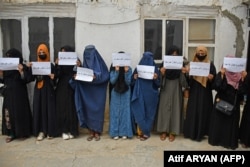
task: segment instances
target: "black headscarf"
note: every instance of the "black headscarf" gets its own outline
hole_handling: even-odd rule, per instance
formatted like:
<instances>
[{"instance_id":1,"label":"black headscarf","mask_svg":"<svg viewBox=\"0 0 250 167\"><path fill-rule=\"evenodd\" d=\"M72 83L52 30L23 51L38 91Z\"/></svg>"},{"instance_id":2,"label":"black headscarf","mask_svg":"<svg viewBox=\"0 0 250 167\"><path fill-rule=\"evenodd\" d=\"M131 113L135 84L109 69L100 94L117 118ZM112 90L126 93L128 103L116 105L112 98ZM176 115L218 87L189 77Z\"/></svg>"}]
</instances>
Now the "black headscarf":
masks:
<instances>
[{"instance_id":1,"label":"black headscarf","mask_svg":"<svg viewBox=\"0 0 250 167\"><path fill-rule=\"evenodd\" d=\"M110 89L111 91L113 87L115 91L119 93L123 93L127 91L129 88L127 84L125 82L125 71L124 67L119 67L119 74L118 79L116 83L114 85L110 84ZM113 67L112 63L110 67L110 72L113 71L115 71L115 67ZM119 51L121 52L117 52L120 53L124 53L123 51Z\"/></svg>"},{"instance_id":2,"label":"black headscarf","mask_svg":"<svg viewBox=\"0 0 250 167\"><path fill-rule=\"evenodd\" d=\"M12 48L8 50L5 55L7 56L5 57L14 58L19 58L19 64L23 64L23 60L22 53L18 50L14 48ZM4 71L4 78L10 76L12 76L14 74L19 73L18 70L7 70L9 71Z\"/></svg>"},{"instance_id":3,"label":"black headscarf","mask_svg":"<svg viewBox=\"0 0 250 167\"><path fill-rule=\"evenodd\" d=\"M14 48L10 49L6 52L6 57L15 58L19 58L19 63L22 64L23 62L23 60L22 53L18 50Z\"/></svg>"},{"instance_id":4,"label":"black headscarf","mask_svg":"<svg viewBox=\"0 0 250 167\"><path fill-rule=\"evenodd\" d=\"M65 52L75 52L75 50L72 46L66 45L62 47L61 46L60 51L65 50Z\"/></svg>"}]
</instances>

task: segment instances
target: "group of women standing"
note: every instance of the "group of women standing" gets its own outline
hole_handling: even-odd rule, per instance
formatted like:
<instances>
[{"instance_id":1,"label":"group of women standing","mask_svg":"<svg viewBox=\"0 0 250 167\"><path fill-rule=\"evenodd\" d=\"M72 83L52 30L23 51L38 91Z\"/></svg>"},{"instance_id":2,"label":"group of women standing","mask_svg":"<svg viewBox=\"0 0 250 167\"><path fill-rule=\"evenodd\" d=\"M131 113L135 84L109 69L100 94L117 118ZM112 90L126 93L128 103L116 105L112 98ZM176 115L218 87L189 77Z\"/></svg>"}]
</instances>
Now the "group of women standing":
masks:
<instances>
[{"instance_id":1,"label":"group of women standing","mask_svg":"<svg viewBox=\"0 0 250 167\"><path fill-rule=\"evenodd\" d=\"M143 141L148 139L153 128L160 134L160 138L163 142L167 137L172 143L176 136L183 133L184 137L196 141L200 141L208 135L208 142L212 145L218 145L235 150L238 146L238 139L246 147L250 146L249 135L246 128L250 126L249 109L249 98L246 103L240 123L240 103L246 93L250 98L250 78L246 71L239 73L230 72L222 67L218 73L208 54L207 48L203 46L197 46L192 62L210 63L209 76L189 76L189 67L185 60L182 68L177 70L167 69L161 64L160 69L156 66L152 52L144 52L138 65L152 66L154 70L153 79L144 79L138 76L137 68L113 66L108 69L106 64L94 45L89 45L84 48L83 63L78 59L75 65L58 65L58 59L56 59L55 64L51 63L51 75L32 75L32 63L23 64L22 55L17 49L10 49L5 56L19 58L20 62L17 70L1 71L2 81L5 86L3 108L2 133L8 136L5 142L9 142L16 138L28 137L32 135L36 136L38 140L42 140L46 137L50 138L60 136L66 140L71 139L79 135L79 126L89 130L88 142L94 140L99 141L103 129L107 87L109 83L110 90L109 113L109 134L114 140L132 138L135 133L138 139ZM230 116L224 115L216 110L215 106L219 98L234 104L234 113ZM77 66L92 69L94 74L91 82L80 81L75 79ZM37 62L50 62L49 50L45 44L40 44L37 50ZM30 108L26 84L35 80L33 103L33 114ZM183 89L189 89L189 96L185 112L183 112ZM167 55L181 56L179 48L172 46ZM61 52L74 52L73 47L65 46L60 49ZM213 101L213 89L217 92Z\"/></svg>"},{"instance_id":2,"label":"group of women standing","mask_svg":"<svg viewBox=\"0 0 250 167\"><path fill-rule=\"evenodd\" d=\"M71 79L73 71L73 67L58 66L57 60L55 64L51 63L51 74L47 75L32 75L32 63L30 62L26 64L23 63L23 58L21 52L13 48L6 52L6 57L15 58L19 58L18 70L1 71L2 77L2 81L5 87L3 96L4 98L3 104L2 134L7 135L6 142L10 142L16 138L26 138L32 135L36 136L39 141L43 140L46 136L49 139L65 133L72 138L78 135L78 123L73 96L73 91L69 86L68 81ZM37 49L37 62L50 62L50 56L48 47L44 44L40 44ZM35 81L33 98L32 113L27 89L27 84L33 81ZM61 51L73 51L71 47L67 46L61 48Z\"/></svg>"},{"instance_id":3,"label":"group of women standing","mask_svg":"<svg viewBox=\"0 0 250 167\"><path fill-rule=\"evenodd\" d=\"M174 141L176 135L183 134L184 138L188 138L195 141L201 141L207 136L209 144L213 145L222 146L231 149L237 149L239 140L244 147L249 147L249 134L246 129L250 125L249 113L249 99L246 103L240 123L240 104L243 100L243 96L247 93L249 94L249 77L246 70L238 73L227 71L223 66L217 74L214 64L211 61L206 47L202 46L197 46L192 62L198 62L209 63L209 72L208 76L195 76L189 75L189 66L185 60L181 69L177 70L166 69L162 63L159 69L156 66L153 80L138 78L136 67L130 80L131 70L123 70L123 84L127 87L131 86L131 92L128 87L126 92L131 93L131 102L126 96L127 101L121 102L121 96L114 96L114 92L119 93L113 87L111 97L111 105L113 105L112 100L118 102L115 108L111 107L110 118L110 120L117 120L116 126L110 121L110 135L115 139L125 135L119 132L124 124L120 124L122 119L129 120L129 117L122 117L122 114L127 113L130 105L132 121L133 130L140 140L143 141L149 138L151 130L155 129L160 134L160 138L163 142L167 137L170 142ZM221 113L215 107L219 97L235 105L233 114L229 116ZM144 65L155 66L151 52L145 52L138 65ZM111 84L118 83L119 69L118 67L111 69ZM189 89L189 96L185 112L183 112L183 91ZM174 46L169 49L168 55L180 55L180 49ZM127 111L121 110L122 103L127 106ZM213 99L213 89L217 92ZM129 129L129 134L131 134L131 129ZM115 129L118 133L113 133ZM116 72L116 77L113 76ZM237 101L234 103L234 98Z\"/></svg>"},{"instance_id":4,"label":"group of women standing","mask_svg":"<svg viewBox=\"0 0 250 167\"><path fill-rule=\"evenodd\" d=\"M110 116L109 133L112 138L116 140L121 137L124 139L131 138L136 132L137 138L142 141L146 140L150 137L150 133L154 122L158 100L158 90L160 83L159 75L159 71L154 61L152 52L145 52L140 60L139 65L153 66L154 72L152 80L138 77L138 72L136 67L132 73L132 68L127 66L123 67L116 66L110 68L110 82L111 86L110 89L111 93L110 108Z\"/></svg>"}]
</instances>

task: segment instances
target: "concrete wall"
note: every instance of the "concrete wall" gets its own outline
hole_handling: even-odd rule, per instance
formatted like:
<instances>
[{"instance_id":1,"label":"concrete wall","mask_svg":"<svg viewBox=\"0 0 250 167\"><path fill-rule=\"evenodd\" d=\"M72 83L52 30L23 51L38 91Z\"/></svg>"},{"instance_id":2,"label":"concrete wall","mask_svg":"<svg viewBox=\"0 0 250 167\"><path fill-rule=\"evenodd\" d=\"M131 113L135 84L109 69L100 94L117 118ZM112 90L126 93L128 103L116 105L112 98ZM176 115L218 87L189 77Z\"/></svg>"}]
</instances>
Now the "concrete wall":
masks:
<instances>
[{"instance_id":1,"label":"concrete wall","mask_svg":"<svg viewBox=\"0 0 250 167\"><path fill-rule=\"evenodd\" d=\"M83 51L85 46L89 44L94 44L99 52L104 58L109 67L111 63L111 55L113 52L124 51L132 54L133 60L132 65L135 66L140 56L141 46L141 36L140 15L139 11L135 8L131 9L127 8L120 9L119 7L112 4L102 4L97 6L94 4L87 4L82 3L77 5L76 20L76 46L77 52L81 55L80 58L82 58Z\"/></svg>"},{"instance_id":2,"label":"concrete wall","mask_svg":"<svg viewBox=\"0 0 250 167\"><path fill-rule=\"evenodd\" d=\"M76 48L78 53L82 55L84 47L88 44L95 44L97 48L104 57L107 64L111 64L111 53L122 50L132 53L133 67L138 63L143 51L143 26L142 22L144 18L177 18L182 19L185 21L189 18L216 18L216 39L215 62L216 68L220 67L224 56L228 54L233 54L239 57L246 57L247 52L248 34L248 30L246 17L247 13L247 5L242 4L242 0L229 0L225 1L221 0L192 0L167 0L163 1L157 0L140 0L136 1L122 0L102 0L90 2L90 0L83 0L77 2L76 17ZM187 51L187 46L184 46L184 52Z\"/></svg>"}]
</instances>

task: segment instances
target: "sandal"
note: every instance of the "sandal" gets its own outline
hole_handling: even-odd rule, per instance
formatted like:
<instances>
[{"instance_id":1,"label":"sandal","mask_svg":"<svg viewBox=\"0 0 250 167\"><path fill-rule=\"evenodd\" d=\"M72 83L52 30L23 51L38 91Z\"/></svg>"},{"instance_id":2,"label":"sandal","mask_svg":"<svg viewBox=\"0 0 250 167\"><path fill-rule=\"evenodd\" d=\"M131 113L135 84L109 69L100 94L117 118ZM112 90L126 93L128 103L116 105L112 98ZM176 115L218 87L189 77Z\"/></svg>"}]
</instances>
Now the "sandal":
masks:
<instances>
[{"instance_id":1,"label":"sandal","mask_svg":"<svg viewBox=\"0 0 250 167\"><path fill-rule=\"evenodd\" d=\"M99 133L95 133L94 137L95 139L95 141L99 141L100 140L100 136Z\"/></svg>"},{"instance_id":2,"label":"sandal","mask_svg":"<svg viewBox=\"0 0 250 167\"><path fill-rule=\"evenodd\" d=\"M91 135L87 138L87 141L92 141L94 137L95 136Z\"/></svg>"},{"instance_id":3,"label":"sandal","mask_svg":"<svg viewBox=\"0 0 250 167\"><path fill-rule=\"evenodd\" d=\"M14 140L14 137L10 136L9 136L5 139L6 141L6 143L8 143Z\"/></svg>"},{"instance_id":4,"label":"sandal","mask_svg":"<svg viewBox=\"0 0 250 167\"><path fill-rule=\"evenodd\" d=\"M167 136L167 133L163 132L160 137L160 138L162 141L166 140Z\"/></svg>"},{"instance_id":5,"label":"sandal","mask_svg":"<svg viewBox=\"0 0 250 167\"><path fill-rule=\"evenodd\" d=\"M144 135L137 135L136 138L139 139Z\"/></svg>"},{"instance_id":6,"label":"sandal","mask_svg":"<svg viewBox=\"0 0 250 167\"><path fill-rule=\"evenodd\" d=\"M175 135L174 134L170 134L169 137L169 141L172 142L175 140Z\"/></svg>"},{"instance_id":7,"label":"sandal","mask_svg":"<svg viewBox=\"0 0 250 167\"><path fill-rule=\"evenodd\" d=\"M244 144L240 144L242 145L242 148L248 148L248 146Z\"/></svg>"},{"instance_id":8,"label":"sandal","mask_svg":"<svg viewBox=\"0 0 250 167\"><path fill-rule=\"evenodd\" d=\"M148 139L149 137L145 135L144 135L140 137L140 141L144 141Z\"/></svg>"},{"instance_id":9,"label":"sandal","mask_svg":"<svg viewBox=\"0 0 250 167\"><path fill-rule=\"evenodd\" d=\"M93 139L94 137L95 139L95 133L94 132L90 132L90 135L87 139L87 141L92 141Z\"/></svg>"}]
</instances>

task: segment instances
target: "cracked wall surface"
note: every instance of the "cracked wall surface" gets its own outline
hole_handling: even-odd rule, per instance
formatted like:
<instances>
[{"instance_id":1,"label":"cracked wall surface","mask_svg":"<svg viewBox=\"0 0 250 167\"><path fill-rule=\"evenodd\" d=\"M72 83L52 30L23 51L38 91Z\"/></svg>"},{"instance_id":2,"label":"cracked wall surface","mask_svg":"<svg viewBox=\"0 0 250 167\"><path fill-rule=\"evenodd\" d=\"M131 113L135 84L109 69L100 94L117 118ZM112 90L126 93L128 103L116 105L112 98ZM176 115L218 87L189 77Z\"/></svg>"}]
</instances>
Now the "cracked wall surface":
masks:
<instances>
[{"instance_id":1,"label":"cracked wall surface","mask_svg":"<svg viewBox=\"0 0 250 167\"><path fill-rule=\"evenodd\" d=\"M235 26L237 35L236 34L235 45L236 50L235 53L236 57L242 57L244 48L245 46L244 35L243 37L244 33L242 25L243 21L243 20L231 13L227 10L223 10L225 11L222 11L222 15L230 20L234 26Z\"/></svg>"}]
</instances>

